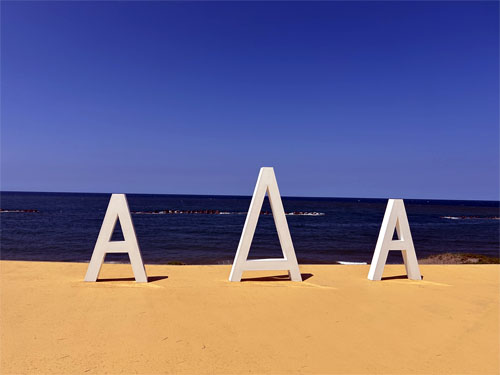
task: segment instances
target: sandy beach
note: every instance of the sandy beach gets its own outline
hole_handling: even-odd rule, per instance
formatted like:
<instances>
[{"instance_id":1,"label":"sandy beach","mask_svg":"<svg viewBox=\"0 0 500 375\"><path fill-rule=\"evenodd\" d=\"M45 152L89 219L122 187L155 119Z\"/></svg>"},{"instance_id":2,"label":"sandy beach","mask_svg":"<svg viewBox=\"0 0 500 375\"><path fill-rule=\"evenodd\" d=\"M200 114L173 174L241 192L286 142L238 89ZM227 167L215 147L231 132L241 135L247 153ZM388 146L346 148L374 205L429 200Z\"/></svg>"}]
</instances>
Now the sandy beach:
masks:
<instances>
[{"instance_id":1,"label":"sandy beach","mask_svg":"<svg viewBox=\"0 0 500 375\"><path fill-rule=\"evenodd\" d=\"M403 265L387 265L382 282L367 281L368 266L300 265L305 282L295 283L276 276L282 272L247 272L242 283L232 283L227 280L230 266L146 266L151 283L135 284L130 265L104 264L100 283L83 282L87 264L2 261L0 265L1 279L1 374L96 374L100 373L263 374L499 374L499 287L500 265L425 265L420 268L425 279L420 282L405 279Z\"/></svg>"}]
</instances>

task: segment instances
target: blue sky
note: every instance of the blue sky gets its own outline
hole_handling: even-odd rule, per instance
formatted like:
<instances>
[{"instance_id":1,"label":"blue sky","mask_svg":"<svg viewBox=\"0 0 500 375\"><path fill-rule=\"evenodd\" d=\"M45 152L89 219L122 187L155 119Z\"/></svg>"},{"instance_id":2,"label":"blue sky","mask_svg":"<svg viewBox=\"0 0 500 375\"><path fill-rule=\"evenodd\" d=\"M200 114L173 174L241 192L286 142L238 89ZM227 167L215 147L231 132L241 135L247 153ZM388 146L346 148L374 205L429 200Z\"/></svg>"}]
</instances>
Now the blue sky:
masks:
<instances>
[{"instance_id":1,"label":"blue sky","mask_svg":"<svg viewBox=\"0 0 500 375\"><path fill-rule=\"evenodd\" d=\"M499 2L52 2L1 2L1 190L251 195L260 166L274 166L282 194L297 196L439 198L446 199L499 199Z\"/></svg>"}]
</instances>

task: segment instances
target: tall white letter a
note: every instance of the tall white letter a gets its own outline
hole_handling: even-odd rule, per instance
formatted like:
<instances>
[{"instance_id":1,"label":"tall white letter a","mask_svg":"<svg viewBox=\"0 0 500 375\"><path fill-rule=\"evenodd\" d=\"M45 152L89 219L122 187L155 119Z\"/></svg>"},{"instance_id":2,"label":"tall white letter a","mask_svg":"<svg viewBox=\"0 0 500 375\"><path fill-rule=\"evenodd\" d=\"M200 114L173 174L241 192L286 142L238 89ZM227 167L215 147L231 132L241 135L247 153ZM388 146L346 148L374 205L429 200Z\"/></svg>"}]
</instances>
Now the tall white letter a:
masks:
<instances>
[{"instance_id":1,"label":"tall white letter a","mask_svg":"<svg viewBox=\"0 0 500 375\"><path fill-rule=\"evenodd\" d=\"M417 280L421 280L421 276L413 242L403 200L401 199L389 199L374 253L368 276L369 280L381 280L383 271L387 258L389 250L401 250L407 274L409 279ZM396 229L398 240L393 240L394 230Z\"/></svg>"},{"instance_id":2,"label":"tall white letter a","mask_svg":"<svg viewBox=\"0 0 500 375\"><path fill-rule=\"evenodd\" d=\"M102 225L87 272L85 277L85 281L96 281L106 254L107 253L128 253L132 266L135 279L138 282L148 282L140 251L133 224L125 194L112 194ZM114 228L119 219L123 234L124 241L111 241Z\"/></svg>"},{"instance_id":3,"label":"tall white letter a","mask_svg":"<svg viewBox=\"0 0 500 375\"><path fill-rule=\"evenodd\" d=\"M244 271L249 270L286 270L288 271L292 281L302 281L295 253L277 183L273 168L269 167L263 167L260 172L249 209L244 226L229 279L231 281L240 281ZM284 258L271 259L247 260L248 255L262 206L266 193L267 191L276 227Z\"/></svg>"}]
</instances>

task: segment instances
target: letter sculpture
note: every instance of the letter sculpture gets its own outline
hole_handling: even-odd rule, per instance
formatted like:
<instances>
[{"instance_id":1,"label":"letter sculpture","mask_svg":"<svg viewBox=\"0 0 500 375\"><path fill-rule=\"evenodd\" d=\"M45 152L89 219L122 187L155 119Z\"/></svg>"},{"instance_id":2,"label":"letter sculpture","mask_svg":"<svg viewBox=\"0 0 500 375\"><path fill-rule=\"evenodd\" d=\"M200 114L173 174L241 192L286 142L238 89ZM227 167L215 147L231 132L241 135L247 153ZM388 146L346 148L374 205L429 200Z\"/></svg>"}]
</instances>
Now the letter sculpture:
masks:
<instances>
[{"instance_id":1,"label":"letter sculpture","mask_svg":"<svg viewBox=\"0 0 500 375\"><path fill-rule=\"evenodd\" d=\"M302 281L293 245L288 226L277 183L273 168L269 167L261 168L244 226L232 268L229 278L230 281L240 281L244 271L249 270L287 270L290 276L292 281ZM247 260L248 255L255 231L266 192L268 194L273 216L284 258L251 260Z\"/></svg>"},{"instance_id":2,"label":"letter sculpture","mask_svg":"<svg viewBox=\"0 0 500 375\"><path fill-rule=\"evenodd\" d=\"M127 201L125 194L112 194L101 228L85 278L85 281L96 281L105 257L106 253L128 253L136 282L148 282L142 259ZM124 239L124 241L111 241L113 231L118 220L120 221Z\"/></svg>"},{"instance_id":3,"label":"letter sculpture","mask_svg":"<svg viewBox=\"0 0 500 375\"><path fill-rule=\"evenodd\" d=\"M417 280L421 280L421 276L413 242L403 200L401 199L389 199L379 235L368 275L368 279L373 280L381 280L384 267L390 250L401 250L407 274L409 279ZM393 240L394 230L396 229L398 240Z\"/></svg>"}]
</instances>

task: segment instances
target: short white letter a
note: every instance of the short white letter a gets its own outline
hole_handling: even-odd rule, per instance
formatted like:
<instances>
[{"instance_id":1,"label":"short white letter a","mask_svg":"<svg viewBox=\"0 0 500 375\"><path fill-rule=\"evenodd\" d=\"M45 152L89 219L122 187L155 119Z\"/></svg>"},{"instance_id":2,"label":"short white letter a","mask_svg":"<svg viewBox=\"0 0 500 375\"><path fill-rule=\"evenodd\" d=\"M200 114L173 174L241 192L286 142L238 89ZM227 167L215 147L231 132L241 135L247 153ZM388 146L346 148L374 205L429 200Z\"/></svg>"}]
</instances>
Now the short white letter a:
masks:
<instances>
[{"instance_id":1,"label":"short white letter a","mask_svg":"<svg viewBox=\"0 0 500 375\"><path fill-rule=\"evenodd\" d=\"M260 172L249 209L244 226L229 279L231 281L241 281L242 273L246 270L288 270L290 276L292 281L302 281L295 253L277 183L273 168L269 167L263 167ZM280 259L269 259L247 260L248 255L259 217L262 205L266 194L267 191L276 227L284 258Z\"/></svg>"},{"instance_id":2,"label":"short white letter a","mask_svg":"<svg viewBox=\"0 0 500 375\"><path fill-rule=\"evenodd\" d=\"M369 280L381 280L384 267L390 250L401 250L407 274L409 279L417 280L421 280L421 276L413 242L403 200L401 199L389 199L374 253L368 276ZM398 240L393 240L394 230L396 229Z\"/></svg>"},{"instance_id":3,"label":"short white letter a","mask_svg":"<svg viewBox=\"0 0 500 375\"><path fill-rule=\"evenodd\" d=\"M132 220L125 194L112 194L101 228L87 272L85 277L85 281L96 281L105 257L106 253L128 253L133 270L136 282L148 282L142 259ZM123 234L124 241L110 241L117 221L119 219Z\"/></svg>"}]
</instances>

